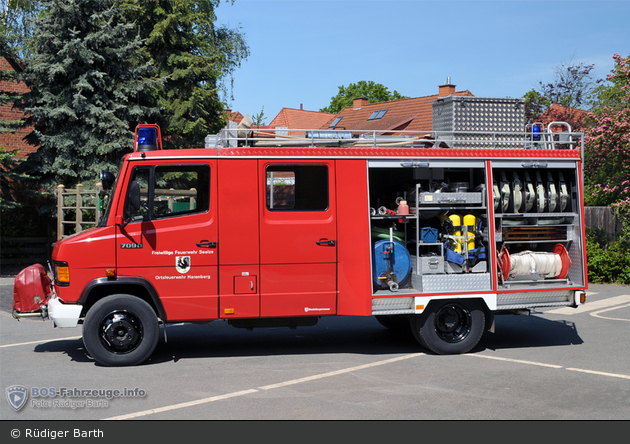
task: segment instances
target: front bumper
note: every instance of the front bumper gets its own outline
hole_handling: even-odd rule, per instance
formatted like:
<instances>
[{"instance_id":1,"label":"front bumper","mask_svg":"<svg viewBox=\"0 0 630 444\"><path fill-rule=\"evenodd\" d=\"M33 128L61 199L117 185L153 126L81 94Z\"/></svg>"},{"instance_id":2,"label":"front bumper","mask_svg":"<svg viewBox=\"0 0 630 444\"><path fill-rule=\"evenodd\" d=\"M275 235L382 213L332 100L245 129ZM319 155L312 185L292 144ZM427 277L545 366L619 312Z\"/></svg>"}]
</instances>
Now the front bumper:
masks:
<instances>
[{"instance_id":1,"label":"front bumper","mask_svg":"<svg viewBox=\"0 0 630 444\"><path fill-rule=\"evenodd\" d=\"M48 301L48 316L55 327L66 328L76 327L78 323L83 306L79 305L62 303L56 296Z\"/></svg>"}]
</instances>

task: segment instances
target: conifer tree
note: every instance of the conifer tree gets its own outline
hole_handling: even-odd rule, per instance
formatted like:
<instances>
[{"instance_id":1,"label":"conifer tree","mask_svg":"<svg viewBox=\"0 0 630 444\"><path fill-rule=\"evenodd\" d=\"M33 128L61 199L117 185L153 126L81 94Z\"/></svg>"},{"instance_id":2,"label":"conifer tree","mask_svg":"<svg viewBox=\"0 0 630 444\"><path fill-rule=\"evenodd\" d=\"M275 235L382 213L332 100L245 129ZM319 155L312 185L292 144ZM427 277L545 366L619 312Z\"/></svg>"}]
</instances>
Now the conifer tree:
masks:
<instances>
[{"instance_id":1,"label":"conifer tree","mask_svg":"<svg viewBox=\"0 0 630 444\"><path fill-rule=\"evenodd\" d=\"M156 121L162 128L165 147L185 148L190 147L203 147L205 137L224 127L225 123L223 116L224 104L222 100L226 97L233 72L250 53L241 30L217 25L215 11L221 2L217 0L119 0L137 27L137 32L146 43L144 49L155 65L158 76L167 79L155 100L161 109L160 118Z\"/></svg>"},{"instance_id":2,"label":"conifer tree","mask_svg":"<svg viewBox=\"0 0 630 444\"><path fill-rule=\"evenodd\" d=\"M136 124L144 122L155 110L144 105L146 98L159 82L150 79L153 74L151 65L140 57L141 40L136 36L134 25L126 21L121 8L115 6L115 0L75 0L53 1L41 1L42 12L34 22L32 55L24 72L24 79L32 91L24 96L21 107L31 115L26 122L34 124L34 130L28 137L28 142L40 147L22 166L24 170L40 176L40 184L50 189L59 184L73 186L78 183L89 185L98 180L98 172L103 169L115 170L122 154L131 150L133 143L133 130Z\"/></svg>"}]
</instances>

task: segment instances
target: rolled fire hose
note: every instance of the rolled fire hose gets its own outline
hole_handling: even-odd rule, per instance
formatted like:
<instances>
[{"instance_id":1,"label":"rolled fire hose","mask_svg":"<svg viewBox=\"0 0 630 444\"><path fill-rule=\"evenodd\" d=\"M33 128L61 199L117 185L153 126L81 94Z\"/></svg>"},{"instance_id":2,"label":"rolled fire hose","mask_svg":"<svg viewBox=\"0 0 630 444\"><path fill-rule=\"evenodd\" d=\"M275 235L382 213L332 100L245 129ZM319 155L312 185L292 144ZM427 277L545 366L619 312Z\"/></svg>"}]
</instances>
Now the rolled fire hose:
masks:
<instances>
[{"instance_id":1,"label":"rolled fire hose","mask_svg":"<svg viewBox=\"0 0 630 444\"><path fill-rule=\"evenodd\" d=\"M515 171L513 174L513 195L514 209L514 213L518 213L520 211L522 203L522 183L517 173Z\"/></svg>"},{"instance_id":2,"label":"rolled fire hose","mask_svg":"<svg viewBox=\"0 0 630 444\"><path fill-rule=\"evenodd\" d=\"M566 209L568 202L569 196L562 172L560 172L559 175L560 193L560 197L561 211L564 211Z\"/></svg>"},{"instance_id":3,"label":"rolled fire hose","mask_svg":"<svg viewBox=\"0 0 630 444\"><path fill-rule=\"evenodd\" d=\"M546 207L546 203L545 188L541 177L540 172L536 172L536 184L537 206L537 212L542 213Z\"/></svg>"},{"instance_id":4,"label":"rolled fire hose","mask_svg":"<svg viewBox=\"0 0 630 444\"><path fill-rule=\"evenodd\" d=\"M533 185L528 173L526 171L525 176L525 184L526 190L525 195L526 209L525 207L526 212L530 212L534 205L535 199L535 193Z\"/></svg>"},{"instance_id":5,"label":"rolled fire hose","mask_svg":"<svg viewBox=\"0 0 630 444\"><path fill-rule=\"evenodd\" d=\"M552 172L548 172L548 183L547 181L548 189L548 194L549 212L555 212L557 204L557 199L558 197L555 184L553 181L553 177L551 173Z\"/></svg>"},{"instance_id":6,"label":"rolled fire hose","mask_svg":"<svg viewBox=\"0 0 630 444\"><path fill-rule=\"evenodd\" d=\"M493 189L492 187L493 193L494 210L495 212L498 210L500 202L501 196L499 189L499 188L496 181L494 181L493 184Z\"/></svg>"},{"instance_id":7,"label":"rolled fire hose","mask_svg":"<svg viewBox=\"0 0 630 444\"><path fill-rule=\"evenodd\" d=\"M510 257L510 268L509 277L529 275L540 275L544 277L555 277L559 275L562 269L562 261L560 255L549 253L536 253L529 251L525 251L515 254Z\"/></svg>"},{"instance_id":8,"label":"rolled fire hose","mask_svg":"<svg viewBox=\"0 0 630 444\"><path fill-rule=\"evenodd\" d=\"M557 244L554 248L553 252L542 252L524 251L510 255L508 251L504 246L498 255L499 266L501 274L504 280L518 276L539 275L545 278L555 278L562 279L566 278L571 262L568 252L562 244Z\"/></svg>"},{"instance_id":9,"label":"rolled fire hose","mask_svg":"<svg viewBox=\"0 0 630 444\"><path fill-rule=\"evenodd\" d=\"M501 202L502 212L506 213L509 205L510 193L510 188L509 183L507 180L505 172L502 172L501 193Z\"/></svg>"}]
</instances>

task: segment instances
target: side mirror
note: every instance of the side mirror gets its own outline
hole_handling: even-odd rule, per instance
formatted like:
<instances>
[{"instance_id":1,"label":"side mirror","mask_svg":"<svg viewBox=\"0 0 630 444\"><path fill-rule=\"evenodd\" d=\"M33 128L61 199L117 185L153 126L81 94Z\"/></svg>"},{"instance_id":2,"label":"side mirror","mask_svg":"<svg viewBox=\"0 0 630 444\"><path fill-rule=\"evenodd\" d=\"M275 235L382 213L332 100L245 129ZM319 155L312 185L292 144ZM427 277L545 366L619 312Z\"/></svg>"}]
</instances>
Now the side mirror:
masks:
<instances>
[{"instance_id":1,"label":"side mirror","mask_svg":"<svg viewBox=\"0 0 630 444\"><path fill-rule=\"evenodd\" d=\"M107 170L101 170L100 175L100 180L104 190L110 190L112 187L114 183L116 178L114 174Z\"/></svg>"}]
</instances>

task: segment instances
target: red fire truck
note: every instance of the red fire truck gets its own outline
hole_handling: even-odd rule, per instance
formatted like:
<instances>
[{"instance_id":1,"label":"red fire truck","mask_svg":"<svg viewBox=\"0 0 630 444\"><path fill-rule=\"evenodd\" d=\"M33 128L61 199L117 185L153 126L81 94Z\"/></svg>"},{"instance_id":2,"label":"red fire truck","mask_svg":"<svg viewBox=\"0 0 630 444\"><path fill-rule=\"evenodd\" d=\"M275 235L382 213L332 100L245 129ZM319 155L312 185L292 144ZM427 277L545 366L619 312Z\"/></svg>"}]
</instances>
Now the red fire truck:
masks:
<instances>
[{"instance_id":1,"label":"red fire truck","mask_svg":"<svg viewBox=\"0 0 630 444\"><path fill-rule=\"evenodd\" d=\"M111 366L139 364L148 358L156 347L161 323L224 321L239 328L312 326L323 316L375 316L386 328L409 328L421 346L437 354L467 353L477 344L485 331L494 327L494 315L524 313L539 307L583 305L587 286L582 193L583 137L563 123L521 125L522 120L516 119L518 130L496 131L506 114L496 113L492 129L451 125L440 129L435 115L450 115L456 123L461 99L466 109L503 105L511 99L452 98L451 103L434 104L434 129L424 132L328 130L226 129L212 139L212 148L163 150L157 125L141 125L137 128L134 151L123 158L117 175L101 173L102 186L109 191L106 209L97 226L55 242L51 265L52 283L42 266L27 267L15 280L14 317L43 316L60 328L82 325L85 348L98 363Z\"/></svg>"}]
</instances>

